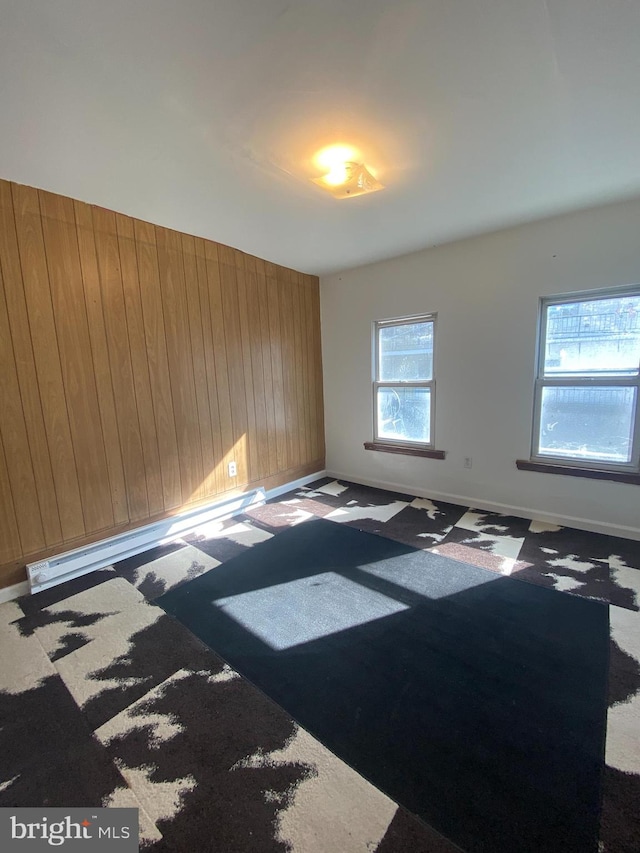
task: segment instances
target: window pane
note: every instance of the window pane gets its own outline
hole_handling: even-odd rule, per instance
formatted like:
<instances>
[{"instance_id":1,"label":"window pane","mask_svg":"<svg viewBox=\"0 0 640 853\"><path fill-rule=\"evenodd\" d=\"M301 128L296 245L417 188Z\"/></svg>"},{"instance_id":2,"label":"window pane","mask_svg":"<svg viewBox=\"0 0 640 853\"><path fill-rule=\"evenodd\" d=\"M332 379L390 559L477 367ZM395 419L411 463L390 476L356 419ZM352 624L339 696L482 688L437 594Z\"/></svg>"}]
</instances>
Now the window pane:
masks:
<instances>
[{"instance_id":1,"label":"window pane","mask_svg":"<svg viewBox=\"0 0 640 853\"><path fill-rule=\"evenodd\" d=\"M544 387L542 393L539 445L540 454L567 457L582 461L626 463L631 460L632 433L636 402L636 388L608 388Z\"/></svg>"},{"instance_id":2,"label":"window pane","mask_svg":"<svg viewBox=\"0 0 640 853\"><path fill-rule=\"evenodd\" d=\"M607 375L634 374L638 372L640 361L640 296L634 295L553 305L547 306L547 326L544 359L544 375Z\"/></svg>"},{"instance_id":3,"label":"window pane","mask_svg":"<svg viewBox=\"0 0 640 853\"><path fill-rule=\"evenodd\" d=\"M431 380L433 371L433 321L424 322L379 328L379 380L384 381Z\"/></svg>"},{"instance_id":4,"label":"window pane","mask_svg":"<svg viewBox=\"0 0 640 853\"><path fill-rule=\"evenodd\" d=\"M430 443L430 408L431 390L427 388L414 388L400 386L396 388L377 388L378 437L398 440L402 440L426 443Z\"/></svg>"}]
</instances>

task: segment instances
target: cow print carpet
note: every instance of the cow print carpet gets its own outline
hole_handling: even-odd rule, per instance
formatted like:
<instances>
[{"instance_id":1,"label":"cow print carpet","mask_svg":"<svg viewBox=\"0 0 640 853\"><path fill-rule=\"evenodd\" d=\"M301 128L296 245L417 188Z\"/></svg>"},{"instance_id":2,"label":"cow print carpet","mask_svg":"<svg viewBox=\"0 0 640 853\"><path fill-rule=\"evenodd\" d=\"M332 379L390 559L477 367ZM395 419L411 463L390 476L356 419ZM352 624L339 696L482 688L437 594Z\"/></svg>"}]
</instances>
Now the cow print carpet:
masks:
<instances>
[{"instance_id":1,"label":"cow print carpet","mask_svg":"<svg viewBox=\"0 0 640 853\"><path fill-rule=\"evenodd\" d=\"M208 525L182 539L44 592L0 605L0 807L106 805L139 808L141 849L153 851L196 851L312 853L454 853L458 848L392 801L331 753L196 638L153 603L160 595L296 524L319 516L562 592L609 602L611 627L609 703L600 839L601 853L632 853L640 844L640 543L370 488L325 478L226 522Z\"/></svg>"}]
</instances>

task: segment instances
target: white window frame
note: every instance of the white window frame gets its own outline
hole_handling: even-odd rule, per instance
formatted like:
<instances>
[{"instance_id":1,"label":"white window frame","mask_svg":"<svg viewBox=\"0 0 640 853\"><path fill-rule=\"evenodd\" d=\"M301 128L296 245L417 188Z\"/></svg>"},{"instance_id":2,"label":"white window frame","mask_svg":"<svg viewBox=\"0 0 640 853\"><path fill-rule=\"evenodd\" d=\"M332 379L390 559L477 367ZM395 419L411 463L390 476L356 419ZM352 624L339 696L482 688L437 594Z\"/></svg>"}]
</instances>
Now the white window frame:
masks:
<instances>
[{"instance_id":1,"label":"white window frame","mask_svg":"<svg viewBox=\"0 0 640 853\"><path fill-rule=\"evenodd\" d=\"M630 296L640 296L640 284L631 287L609 288L551 297L540 298L536 361L536 370L531 457L531 461L550 465L567 466L597 471L637 473L640 469L640 365L636 375L603 377L557 376L549 377L544 374L547 322L547 308L553 305ZM577 388L620 387L636 389L636 403L633 424L631 461L624 463L610 461L590 461L571 456L545 454L539 453L541 411L543 391L547 387L568 387Z\"/></svg>"},{"instance_id":2,"label":"white window frame","mask_svg":"<svg viewBox=\"0 0 640 853\"><path fill-rule=\"evenodd\" d=\"M436 385L435 381L436 351L436 313L427 313L418 315L375 321L373 326L373 433L375 442L392 446L430 450L435 450L435 399ZM433 354L431 380L380 380L379 337L379 329L415 324L430 321L433 325ZM378 389L385 387L430 388L429 432L430 438L429 443L405 439L394 440L386 436L380 436L378 426L377 395Z\"/></svg>"}]
</instances>

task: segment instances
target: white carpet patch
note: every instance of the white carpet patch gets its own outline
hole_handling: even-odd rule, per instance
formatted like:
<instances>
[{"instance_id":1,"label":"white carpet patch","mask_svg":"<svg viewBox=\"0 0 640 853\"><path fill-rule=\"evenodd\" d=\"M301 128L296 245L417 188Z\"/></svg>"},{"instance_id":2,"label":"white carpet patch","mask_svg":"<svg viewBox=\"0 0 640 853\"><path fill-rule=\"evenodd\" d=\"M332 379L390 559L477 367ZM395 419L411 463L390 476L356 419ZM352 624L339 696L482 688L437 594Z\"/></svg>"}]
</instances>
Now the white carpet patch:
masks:
<instances>
[{"instance_id":1,"label":"white carpet patch","mask_svg":"<svg viewBox=\"0 0 640 853\"><path fill-rule=\"evenodd\" d=\"M118 613L147 602L145 597L132 587L130 583L124 579L119 577L114 578L96 586L80 592L44 608L45 612L58 613L71 610L79 614L90 615L101 612Z\"/></svg>"},{"instance_id":2,"label":"white carpet patch","mask_svg":"<svg viewBox=\"0 0 640 853\"><path fill-rule=\"evenodd\" d=\"M442 513L432 501L426 498L416 498L408 505L413 508L425 510L430 520L436 520L436 516L442 514Z\"/></svg>"},{"instance_id":3,"label":"white carpet patch","mask_svg":"<svg viewBox=\"0 0 640 853\"><path fill-rule=\"evenodd\" d=\"M106 808L135 808L138 810L139 829L139 841L140 847L162 839L162 835L147 813L134 793L130 788L117 788L104 799L102 805Z\"/></svg>"},{"instance_id":4,"label":"white carpet patch","mask_svg":"<svg viewBox=\"0 0 640 853\"><path fill-rule=\"evenodd\" d=\"M171 820L181 811L184 799L196 786L196 780L191 776L166 782L155 782L150 778L156 770L154 765L132 768L127 767L120 759L114 759L120 772L134 793L152 822L156 824L162 820Z\"/></svg>"},{"instance_id":5,"label":"white carpet patch","mask_svg":"<svg viewBox=\"0 0 640 853\"><path fill-rule=\"evenodd\" d=\"M207 676L207 681L212 684L229 682L240 678L240 675L227 664L225 663L221 671L212 675L208 673L200 672L198 674Z\"/></svg>"},{"instance_id":6,"label":"white carpet patch","mask_svg":"<svg viewBox=\"0 0 640 853\"><path fill-rule=\"evenodd\" d=\"M477 548L480 543L485 543L489 547L480 548L480 550L515 561L518 557L524 541L523 538L506 537L481 533L474 531L476 535L472 538L460 540L462 544ZM511 564L511 569L513 568L513 564Z\"/></svg>"},{"instance_id":7,"label":"white carpet patch","mask_svg":"<svg viewBox=\"0 0 640 853\"><path fill-rule=\"evenodd\" d=\"M417 534L417 538L421 538L429 540L424 547L428 547L433 544L442 542L446 537L451 530L451 526L449 526L445 533L433 533L425 532Z\"/></svg>"},{"instance_id":8,"label":"white carpet patch","mask_svg":"<svg viewBox=\"0 0 640 853\"><path fill-rule=\"evenodd\" d=\"M598 563L590 562L587 560L580 560L576 554L567 554L567 557L558 557L554 560L547 560L548 564L559 569L568 569L573 572L588 572L598 567Z\"/></svg>"},{"instance_id":9,"label":"white carpet patch","mask_svg":"<svg viewBox=\"0 0 640 853\"><path fill-rule=\"evenodd\" d=\"M43 613L58 616L67 613L72 614L67 619L36 627L35 634L49 656L53 656L62 646L65 635L74 634L82 634L89 643L104 635L112 632L115 625L122 621L119 617L137 608L148 606L147 600L130 584L122 578L115 578L107 582L70 597L43 609ZM89 625L73 626L76 617L98 617L94 623Z\"/></svg>"},{"instance_id":10,"label":"white carpet patch","mask_svg":"<svg viewBox=\"0 0 640 853\"><path fill-rule=\"evenodd\" d=\"M536 534L551 532L557 532L563 529L562 526L553 523L536 520L532 520L528 528L529 532Z\"/></svg>"},{"instance_id":11,"label":"white carpet patch","mask_svg":"<svg viewBox=\"0 0 640 853\"><path fill-rule=\"evenodd\" d=\"M630 610L620 607L614 605L610 605L610 623L611 637L623 651L632 657L640 664L640 612Z\"/></svg>"},{"instance_id":12,"label":"white carpet patch","mask_svg":"<svg viewBox=\"0 0 640 853\"><path fill-rule=\"evenodd\" d=\"M554 589L561 591L570 591L578 589L584 585L583 581L571 577L549 573L545 573L544 576L552 579L554 583Z\"/></svg>"},{"instance_id":13,"label":"white carpet patch","mask_svg":"<svg viewBox=\"0 0 640 853\"><path fill-rule=\"evenodd\" d=\"M149 747L156 750L164 743L171 740L178 734L185 731L172 715L162 714L147 710L148 706L160 700L165 694L168 687L185 678L189 677L191 673L187 670L180 670L167 679L96 730L95 734L102 743L106 745L115 738L122 737L135 730L146 728L150 728Z\"/></svg>"},{"instance_id":14,"label":"white carpet patch","mask_svg":"<svg viewBox=\"0 0 640 853\"><path fill-rule=\"evenodd\" d=\"M138 588L146 579L154 579L162 583L166 592L187 579L192 579L219 565L221 562L189 544L181 549L138 567L135 571L134 583Z\"/></svg>"},{"instance_id":15,"label":"white carpet patch","mask_svg":"<svg viewBox=\"0 0 640 853\"><path fill-rule=\"evenodd\" d=\"M505 557L502 561L502 565L500 567L500 572L506 576L510 576L512 573L517 561L516 558Z\"/></svg>"},{"instance_id":16,"label":"white carpet patch","mask_svg":"<svg viewBox=\"0 0 640 853\"><path fill-rule=\"evenodd\" d=\"M0 625L7 625L14 621L23 617L24 613L16 601L10 601L0 604Z\"/></svg>"},{"instance_id":17,"label":"white carpet patch","mask_svg":"<svg viewBox=\"0 0 640 853\"><path fill-rule=\"evenodd\" d=\"M608 709L606 748L606 765L627 773L640 774L640 693L636 693L629 701L617 704Z\"/></svg>"},{"instance_id":18,"label":"white carpet patch","mask_svg":"<svg viewBox=\"0 0 640 853\"><path fill-rule=\"evenodd\" d=\"M266 766L286 766L292 764L302 764L313 769L312 775L300 783L292 793L289 803L278 813L277 838L292 853L325 853L330 850L342 853L360 853L377 848L397 810L396 804L341 761L303 729L296 727L296 732L283 749L267 754L258 752L235 765L234 769L239 767L258 768ZM271 792L264 792L268 798Z\"/></svg>"},{"instance_id":19,"label":"white carpet patch","mask_svg":"<svg viewBox=\"0 0 640 853\"><path fill-rule=\"evenodd\" d=\"M482 533L484 529L488 527L500 531L499 535L508 532L508 525L501 525L498 520L499 516L496 519L487 521L485 513L469 510L462 517L454 526L475 532ZM522 542L523 540L517 540Z\"/></svg>"},{"instance_id":20,"label":"white carpet patch","mask_svg":"<svg viewBox=\"0 0 640 853\"><path fill-rule=\"evenodd\" d=\"M572 571L585 573L597 567L599 563L581 560L574 554L570 554L565 556L556 558L548 561L548 565L553 567L562 568Z\"/></svg>"},{"instance_id":21,"label":"white carpet patch","mask_svg":"<svg viewBox=\"0 0 640 853\"><path fill-rule=\"evenodd\" d=\"M606 749L606 764L627 773L640 774L640 690L627 701L616 704L608 709ZM611 637L624 652L640 664L640 613L610 604L610 621Z\"/></svg>"},{"instance_id":22,"label":"white carpet patch","mask_svg":"<svg viewBox=\"0 0 640 853\"><path fill-rule=\"evenodd\" d=\"M365 519L369 519L384 522L389 520L404 508L408 506L407 502L399 501L395 501L390 504L364 507L359 506L338 508L326 515L327 519L341 523Z\"/></svg>"},{"instance_id":23,"label":"white carpet patch","mask_svg":"<svg viewBox=\"0 0 640 853\"><path fill-rule=\"evenodd\" d=\"M347 490L348 486L343 485L336 480L320 487L317 487L316 492L317 492L331 496L338 496Z\"/></svg>"},{"instance_id":24,"label":"white carpet patch","mask_svg":"<svg viewBox=\"0 0 640 853\"><path fill-rule=\"evenodd\" d=\"M631 567L618 556L612 555L609 559L609 564L612 574L612 578L616 585L622 588L628 589L633 592L636 606L640 605L640 568Z\"/></svg>"},{"instance_id":25,"label":"white carpet patch","mask_svg":"<svg viewBox=\"0 0 640 853\"><path fill-rule=\"evenodd\" d=\"M56 661L56 667L65 684L77 703L82 707L90 700L107 690L125 687L144 682L144 678L118 679L101 679L98 673L118 658L126 658L131 649L131 639L136 633L153 624L165 614L161 609L149 604L139 604L137 607L116 615L109 623L109 634L101 634L99 641L92 642Z\"/></svg>"},{"instance_id":26,"label":"white carpet patch","mask_svg":"<svg viewBox=\"0 0 640 853\"><path fill-rule=\"evenodd\" d=\"M34 688L45 678L55 675L56 671L41 645L36 636L21 636L17 624L0 622L0 648L2 652L0 659L0 690L15 695Z\"/></svg>"}]
</instances>

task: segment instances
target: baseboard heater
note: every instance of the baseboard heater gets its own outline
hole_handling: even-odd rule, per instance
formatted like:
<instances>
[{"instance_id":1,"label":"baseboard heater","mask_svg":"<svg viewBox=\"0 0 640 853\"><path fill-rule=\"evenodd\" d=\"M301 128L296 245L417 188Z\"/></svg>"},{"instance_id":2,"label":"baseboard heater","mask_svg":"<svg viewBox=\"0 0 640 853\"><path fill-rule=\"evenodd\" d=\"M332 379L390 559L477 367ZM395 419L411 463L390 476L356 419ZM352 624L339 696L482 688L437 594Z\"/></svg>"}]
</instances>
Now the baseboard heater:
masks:
<instances>
[{"instance_id":1,"label":"baseboard heater","mask_svg":"<svg viewBox=\"0 0 640 853\"><path fill-rule=\"evenodd\" d=\"M47 559L27 564L27 570L31 593L39 592L66 581L86 574L147 550L151 547L181 537L205 523L231 517L250 507L265 504L266 496L264 489L261 488L208 505L199 507L147 525Z\"/></svg>"}]
</instances>

